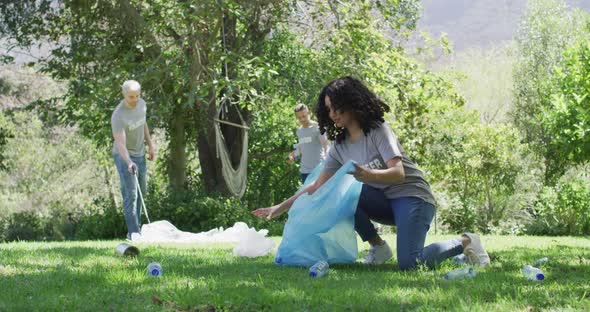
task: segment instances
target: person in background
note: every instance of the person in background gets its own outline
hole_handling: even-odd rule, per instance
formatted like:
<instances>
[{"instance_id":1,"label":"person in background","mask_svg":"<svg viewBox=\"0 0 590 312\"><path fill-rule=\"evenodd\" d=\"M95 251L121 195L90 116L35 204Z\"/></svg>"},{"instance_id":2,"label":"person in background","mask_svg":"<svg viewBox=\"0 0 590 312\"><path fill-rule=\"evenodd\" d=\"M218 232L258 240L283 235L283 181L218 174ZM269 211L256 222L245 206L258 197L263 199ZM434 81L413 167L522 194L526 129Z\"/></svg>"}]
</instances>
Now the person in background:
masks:
<instances>
[{"instance_id":1,"label":"person in background","mask_svg":"<svg viewBox=\"0 0 590 312\"><path fill-rule=\"evenodd\" d=\"M301 160L300 165L301 180L304 182L311 171L319 164L321 160L325 158L329 150L329 143L325 135L320 133L317 122L311 120L308 107L304 104L299 104L294 107L295 115L301 126L297 131L298 142L294 151L290 153L286 161L291 164L298 158Z\"/></svg>"},{"instance_id":2,"label":"person in background","mask_svg":"<svg viewBox=\"0 0 590 312\"><path fill-rule=\"evenodd\" d=\"M141 192L145 197L146 191L146 162L145 157L146 149L144 145L148 145L148 159L153 160L155 154L146 119L147 107L145 101L140 97L141 85L133 79L123 82L122 91L123 98L114 110L111 119L111 123L114 140L113 157L120 179L125 219L128 228L127 239L131 239L133 233L140 233L141 219L141 200L138 195L138 180Z\"/></svg>"}]
</instances>

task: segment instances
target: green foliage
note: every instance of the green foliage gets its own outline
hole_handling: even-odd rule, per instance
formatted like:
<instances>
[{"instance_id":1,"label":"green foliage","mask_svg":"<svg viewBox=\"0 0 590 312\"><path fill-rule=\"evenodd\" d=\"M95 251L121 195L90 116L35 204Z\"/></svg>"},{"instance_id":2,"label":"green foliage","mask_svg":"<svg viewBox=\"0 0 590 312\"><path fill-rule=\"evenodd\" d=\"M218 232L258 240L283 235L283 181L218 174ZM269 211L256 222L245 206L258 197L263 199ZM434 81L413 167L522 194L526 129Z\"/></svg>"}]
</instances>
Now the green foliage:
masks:
<instances>
[{"instance_id":1,"label":"green foliage","mask_svg":"<svg viewBox=\"0 0 590 312\"><path fill-rule=\"evenodd\" d=\"M9 139L13 137L13 131L11 128L12 125L8 122L8 118L5 117L3 110L0 110L0 171L9 169L8 168L7 160L5 154L6 147Z\"/></svg>"},{"instance_id":2,"label":"green foliage","mask_svg":"<svg viewBox=\"0 0 590 312\"><path fill-rule=\"evenodd\" d=\"M446 206L441 207L441 217L452 231L460 232L466 230L488 232L492 226L499 226L501 221L512 215L508 212L524 207L515 207L512 196L516 195L518 177L529 172L523 156L526 152L526 146L520 144L519 134L508 124L480 124L478 114L449 110L439 116L435 138L428 148L429 156L423 164L431 177L431 181L440 192L447 192L451 200L445 200Z\"/></svg>"},{"instance_id":3,"label":"green foliage","mask_svg":"<svg viewBox=\"0 0 590 312\"><path fill-rule=\"evenodd\" d=\"M528 226L528 233L539 235L590 235L590 175L588 174L590 167L589 163L571 169L569 173L563 176L555 186L545 186L542 191L533 209L534 222Z\"/></svg>"},{"instance_id":4,"label":"green foliage","mask_svg":"<svg viewBox=\"0 0 590 312\"><path fill-rule=\"evenodd\" d=\"M567 47L578 41L588 40L589 36L586 26L588 15L576 10L569 11L564 0L536 0L529 2L519 30L517 41L518 58L514 72L515 107L512 115L515 125L524 133L524 140L530 144L537 154L546 158L547 164L546 182L555 181L559 176L559 160L553 158L547 150L553 139L555 133L547 131L543 124L544 119L543 113L551 107L552 100L551 96L558 87L552 83L555 74L554 68L562 65L565 59L564 52Z\"/></svg>"},{"instance_id":5,"label":"green foliage","mask_svg":"<svg viewBox=\"0 0 590 312\"><path fill-rule=\"evenodd\" d=\"M141 81L148 108L149 123L163 138L158 161L150 177L147 204L152 220L167 219L184 231L198 232L243 221L258 228L270 228L272 234L281 234L283 219L270 223L251 217L250 209L272 205L292 195L299 185L298 168L285 163L285 157L296 139L293 130L298 127L291 108L298 102L314 106L319 89L330 80L347 74L360 78L393 108L387 118L408 154L423 169L439 200L440 216L448 231L472 230L503 233L522 233L532 218L559 205L581 211L586 197L574 195L581 186L564 182L560 189L567 198L552 197L548 188L533 210L533 202L542 188L539 179L543 168L529 149L539 147L536 154L574 161L587 160L587 81L588 48L581 45L563 56L563 48L574 40L583 20L554 0L533 1L521 27L518 44L519 57L514 77L516 105L513 117L524 137L507 123L480 124L481 120L493 122L496 107L510 101L508 78L492 88L481 78L508 73L513 60L500 56L503 66L498 66L492 50L479 71L465 72L480 85L464 91L468 104L449 79L426 70L390 37L415 26L419 1L349 1L308 3L316 30L311 40L290 31L294 27L281 23L293 3L281 1L259 2L209 1L173 3L165 0L148 1L64 2L59 6L49 6L50 1L25 1L0 9L2 30L23 45L38 37L57 43L50 57L41 61L42 70L69 84L62 101L37 101L27 98L41 118L25 113L0 114L0 156L5 169L0 171L0 218L21 210L41 210L41 239L100 238L124 237L125 227L121 208L115 208L105 185L113 177L100 166L113 166L107 155L111 148L110 114L120 99L120 82L132 78ZM242 200L230 199L203 186L219 168L207 167L216 161L209 128L221 96L239 107L250 127L250 137L247 191ZM179 167L188 173L182 191L170 187L169 169L180 162L176 147L187 152L187 162ZM15 90L31 93L36 84L10 84L5 91L15 96ZM75 126L92 144L64 129L51 127L56 123ZM481 62L481 53L468 56ZM467 109L479 108L484 117ZM481 93L481 84L491 91ZM27 13L31 19L17 19ZM185 123L175 132L178 122ZM562 63L560 71L552 70Z\"/></svg>"},{"instance_id":6,"label":"green foliage","mask_svg":"<svg viewBox=\"0 0 590 312\"><path fill-rule=\"evenodd\" d=\"M80 240L107 239L121 239L127 236L127 229L123 212L123 208L113 207L111 201L105 198L97 198L92 205L88 206L86 211L73 217L74 231L75 239Z\"/></svg>"},{"instance_id":7,"label":"green foliage","mask_svg":"<svg viewBox=\"0 0 590 312\"><path fill-rule=\"evenodd\" d=\"M37 212L29 211L22 212L19 212L12 214L6 223L3 236L6 241L23 240L39 240L43 238L44 234L44 227L42 219Z\"/></svg>"},{"instance_id":8,"label":"green foliage","mask_svg":"<svg viewBox=\"0 0 590 312\"><path fill-rule=\"evenodd\" d=\"M59 206L70 212L84 210L86 205L94 198L108 194L104 182L103 177L94 156L96 152L88 142L70 130L61 128L48 128L31 112L14 112L7 120L11 127L19 131L12 131L14 137L8 140L3 154L6 158L6 165L8 169L0 172L0 201L0 215L6 215L12 212L21 211L34 211L47 216L53 207Z\"/></svg>"},{"instance_id":9,"label":"green foliage","mask_svg":"<svg viewBox=\"0 0 590 312\"><path fill-rule=\"evenodd\" d=\"M245 222L248 226L258 228L266 228L270 230L271 234L279 236L282 232L283 222L280 221L269 223L253 216L247 206L239 200L230 198L226 198L219 196L212 196L205 194L201 188L193 187L191 192L175 193L170 189L153 194L150 194L146 203L151 220L168 220L180 230L196 233L204 231L208 231L214 228L222 227L227 228L233 226L235 222Z\"/></svg>"},{"instance_id":10,"label":"green foliage","mask_svg":"<svg viewBox=\"0 0 590 312\"><path fill-rule=\"evenodd\" d=\"M567 165L577 164L590 160L590 82L588 78L590 74L590 43L585 41L566 49L562 66L555 69L553 82L554 92L548 97L543 99L546 105L542 110L543 131L552 135L547 147L547 157L551 160L550 175L555 176L561 173Z\"/></svg>"}]
</instances>

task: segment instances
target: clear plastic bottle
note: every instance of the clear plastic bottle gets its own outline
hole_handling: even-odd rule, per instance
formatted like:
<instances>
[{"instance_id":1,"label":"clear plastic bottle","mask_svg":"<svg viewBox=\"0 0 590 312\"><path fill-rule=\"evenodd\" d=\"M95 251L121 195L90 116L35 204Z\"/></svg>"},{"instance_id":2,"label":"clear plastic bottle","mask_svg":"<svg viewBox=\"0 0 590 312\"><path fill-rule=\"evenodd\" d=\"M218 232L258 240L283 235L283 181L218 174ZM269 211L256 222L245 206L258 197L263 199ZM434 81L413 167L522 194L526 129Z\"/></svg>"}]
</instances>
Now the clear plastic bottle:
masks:
<instances>
[{"instance_id":1,"label":"clear plastic bottle","mask_svg":"<svg viewBox=\"0 0 590 312\"><path fill-rule=\"evenodd\" d=\"M147 265L147 274L150 276L157 277L161 277L163 273L162 266L157 262L153 262Z\"/></svg>"},{"instance_id":2,"label":"clear plastic bottle","mask_svg":"<svg viewBox=\"0 0 590 312\"><path fill-rule=\"evenodd\" d=\"M530 265L525 265L522 270L523 275L527 278L531 280L544 280L544 275L542 271L538 268L534 267Z\"/></svg>"},{"instance_id":3,"label":"clear plastic bottle","mask_svg":"<svg viewBox=\"0 0 590 312\"><path fill-rule=\"evenodd\" d=\"M456 264L464 264L468 262L468 260L466 256L463 254L459 254L461 255L454 256L452 259L452 261Z\"/></svg>"},{"instance_id":4,"label":"clear plastic bottle","mask_svg":"<svg viewBox=\"0 0 590 312\"><path fill-rule=\"evenodd\" d=\"M317 262L312 266L310 267L309 272L309 276L314 278L317 277L321 277L327 274L329 269L329 264L325 261L322 260Z\"/></svg>"},{"instance_id":5,"label":"clear plastic bottle","mask_svg":"<svg viewBox=\"0 0 590 312\"><path fill-rule=\"evenodd\" d=\"M456 269L446 274L444 277L445 280L463 279L467 279L472 278L476 276L476 272L473 267L473 266L470 265L465 267L457 269Z\"/></svg>"},{"instance_id":6,"label":"clear plastic bottle","mask_svg":"<svg viewBox=\"0 0 590 312\"><path fill-rule=\"evenodd\" d=\"M539 266L548 262L549 262L549 258L548 257L545 257L538 259L534 262L533 266L538 268Z\"/></svg>"}]
</instances>

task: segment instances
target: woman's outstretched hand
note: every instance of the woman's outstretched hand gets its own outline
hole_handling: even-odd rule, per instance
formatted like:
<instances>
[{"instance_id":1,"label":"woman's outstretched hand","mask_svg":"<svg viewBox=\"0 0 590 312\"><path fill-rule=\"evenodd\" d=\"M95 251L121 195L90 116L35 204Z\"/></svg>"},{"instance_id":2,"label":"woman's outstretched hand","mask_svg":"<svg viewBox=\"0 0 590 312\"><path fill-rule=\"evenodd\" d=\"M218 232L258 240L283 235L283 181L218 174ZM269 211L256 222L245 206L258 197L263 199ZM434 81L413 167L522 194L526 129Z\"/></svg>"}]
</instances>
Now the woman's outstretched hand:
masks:
<instances>
[{"instance_id":1,"label":"woman's outstretched hand","mask_svg":"<svg viewBox=\"0 0 590 312\"><path fill-rule=\"evenodd\" d=\"M266 218L266 220L270 220L273 218L277 217L282 214L285 210L281 210L279 205L276 205L271 207L265 208L260 208L253 211L251 213L256 216L260 218Z\"/></svg>"}]
</instances>

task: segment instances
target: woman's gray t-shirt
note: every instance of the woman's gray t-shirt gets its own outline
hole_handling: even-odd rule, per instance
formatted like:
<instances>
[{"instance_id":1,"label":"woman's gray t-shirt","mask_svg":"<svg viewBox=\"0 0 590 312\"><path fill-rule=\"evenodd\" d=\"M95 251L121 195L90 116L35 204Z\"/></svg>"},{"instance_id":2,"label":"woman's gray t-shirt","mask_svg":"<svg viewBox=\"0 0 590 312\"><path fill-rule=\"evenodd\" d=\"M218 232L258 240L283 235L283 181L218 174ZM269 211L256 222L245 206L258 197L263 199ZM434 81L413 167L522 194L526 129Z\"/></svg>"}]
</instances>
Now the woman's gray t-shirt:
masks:
<instances>
[{"instance_id":1,"label":"woman's gray t-shirt","mask_svg":"<svg viewBox=\"0 0 590 312\"><path fill-rule=\"evenodd\" d=\"M342 143L334 143L329 152L324 170L325 172L334 173L348 160L353 160L363 167L374 169L387 169L387 161L397 157L401 157L405 175L405 181L387 184L379 183L366 183L369 185L379 189L383 189L386 197L390 199L405 197L418 197L429 203L436 205L435 200L428 182L424 178L422 171L409 159L389 125L383 122L378 128L373 129L366 135L362 136L353 143L348 135Z\"/></svg>"},{"instance_id":2,"label":"woman's gray t-shirt","mask_svg":"<svg viewBox=\"0 0 590 312\"><path fill-rule=\"evenodd\" d=\"M147 107L144 100L140 99L134 108L127 108L122 100L113 112L111 120L112 130L113 134L118 133L125 132L126 142L126 147L131 157L143 157L145 154L145 138L144 127L146 120ZM118 153L116 145L114 143L114 153Z\"/></svg>"}]
</instances>

